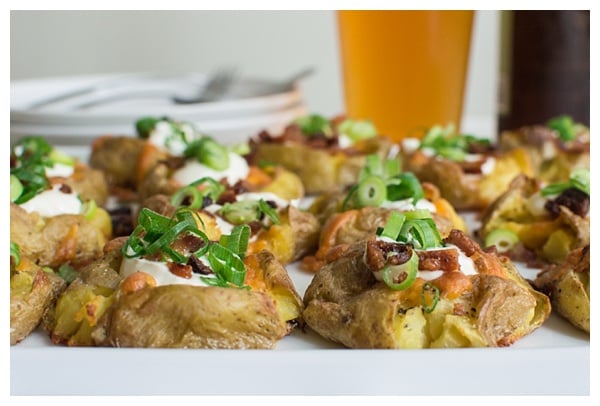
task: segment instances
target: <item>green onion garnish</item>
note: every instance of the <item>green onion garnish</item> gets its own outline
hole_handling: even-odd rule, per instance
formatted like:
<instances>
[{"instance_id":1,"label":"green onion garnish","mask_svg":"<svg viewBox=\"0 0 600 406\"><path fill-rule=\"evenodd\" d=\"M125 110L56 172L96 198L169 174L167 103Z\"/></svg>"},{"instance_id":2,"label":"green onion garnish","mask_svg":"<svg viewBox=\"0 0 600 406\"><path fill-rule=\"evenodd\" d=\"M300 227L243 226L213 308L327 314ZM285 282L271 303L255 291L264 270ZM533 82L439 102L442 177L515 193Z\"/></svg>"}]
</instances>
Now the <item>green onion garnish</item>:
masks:
<instances>
[{"instance_id":1,"label":"green onion garnish","mask_svg":"<svg viewBox=\"0 0 600 406\"><path fill-rule=\"evenodd\" d=\"M363 120L355 120L345 119L338 127L338 132L344 134L354 141L375 137L378 133L376 128L371 121Z\"/></svg>"},{"instance_id":2,"label":"green onion garnish","mask_svg":"<svg viewBox=\"0 0 600 406\"><path fill-rule=\"evenodd\" d=\"M322 134L329 137L329 136L333 135L333 130L330 121L326 118L320 115L316 114L310 114L312 115L303 116L298 118L293 122L299 126L303 134L310 136L317 134Z\"/></svg>"},{"instance_id":3,"label":"green onion garnish","mask_svg":"<svg viewBox=\"0 0 600 406\"><path fill-rule=\"evenodd\" d=\"M415 251L413 249L411 257L407 262L397 265L393 265L387 264L382 270L382 278L385 284L392 289L397 290L404 290L411 286L415 280L418 272L419 258Z\"/></svg>"},{"instance_id":4,"label":"green onion garnish","mask_svg":"<svg viewBox=\"0 0 600 406\"><path fill-rule=\"evenodd\" d=\"M97 208L97 205L94 200L90 200L83 203L81 211L84 216L86 220L90 220L95 216Z\"/></svg>"},{"instance_id":5,"label":"green onion garnish","mask_svg":"<svg viewBox=\"0 0 600 406\"><path fill-rule=\"evenodd\" d=\"M482 144L486 146L490 146L490 140L476 137L472 135L460 134L456 134L454 125L451 124L444 128L438 125L431 127L421 141L420 148L430 148L434 150L435 154L454 161L463 161L467 155L470 144Z\"/></svg>"},{"instance_id":6,"label":"green onion garnish","mask_svg":"<svg viewBox=\"0 0 600 406\"><path fill-rule=\"evenodd\" d=\"M510 230L506 229L495 229L486 236L484 242L486 247L496 246L498 252L503 253L508 251L512 249L519 241L519 236Z\"/></svg>"},{"instance_id":7,"label":"green onion garnish","mask_svg":"<svg viewBox=\"0 0 600 406\"><path fill-rule=\"evenodd\" d=\"M188 259L189 255L193 254L199 257L205 253L208 248L208 238L203 232L199 230L193 212L187 209L178 209L172 218L165 217L147 208L143 208L138 217L138 225L126 241L122 248L123 255L128 258L133 258L142 256L155 254L160 251L167 256L174 262L181 263L186 263ZM178 252L169 247L174 242L177 237L184 233L188 233L194 235L203 241L199 249L195 252L186 255Z\"/></svg>"},{"instance_id":8,"label":"green onion garnish","mask_svg":"<svg viewBox=\"0 0 600 406\"><path fill-rule=\"evenodd\" d=\"M393 212L390 216L384 227L377 230L377 235L383 237L387 237L399 242L413 245L415 248L422 249L441 247L443 244L440 234L431 216L427 217L423 211L419 210L417 211L403 213Z\"/></svg>"},{"instance_id":9,"label":"green onion garnish","mask_svg":"<svg viewBox=\"0 0 600 406\"><path fill-rule=\"evenodd\" d=\"M204 198L207 197L216 202L225 189L225 186L211 177L204 177L186 186L181 188L175 192L171 198L171 204L176 207L186 206L191 209L198 209L202 208Z\"/></svg>"},{"instance_id":10,"label":"green onion garnish","mask_svg":"<svg viewBox=\"0 0 600 406\"><path fill-rule=\"evenodd\" d=\"M21 195L23 192L23 186L18 177L12 174L10 176L10 196L11 202L15 202Z\"/></svg>"},{"instance_id":11,"label":"green onion garnish","mask_svg":"<svg viewBox=\"0 0 600 406\"><path fill-rule=\"evenodd\" d=\"M564 191L570 188L575 188L581 190L589 196L590 194L590 172L588 168L580 168L573 171L570 176L569 181L560 183L552 184L545 187L541 190L542 197L543 196L559 195Z\"/></svg>"},{"instance_id":12,"label":"green onion garnish","mask_svg":"<svg viewBox=\"0 0 600 406\"><path fill-rule=\"evenodd\" d=\"M392 212L385 225L377 234L382 237L386 237L391 239L397 241L399 235L402 229L402 227L407 217L402 213L394 211Z\"/></svg>"},{"instance_id":13,"label":"green onion garnish","mask_svg":"<svg viewBox=\"0 0 600 406\"><path fill-rule=\"evenodd\" d=\"M200 139L190 142L184 152L184 156L187 158L194 157L201 163L213 169L220 171L229 168L230 162L228 150L213 139L207 136L200 137Z\"/></svg>"},{"instance_id":14,"label":"green onion garnish","mask_svg":"<svg viewBox=\"0 0 600 406\"><path fill-rule=\"evenodd\" d=\"M19 245L11 241L10 244L10 255L14 260L14 265L17 266L20 264L21 260L20 254L20 250Z\"/></svg>"},{"instance_id":15,"label":"green onion garnish","mask_svg":"<svg viewBox=\"0 0 600 406\"><path fill-rule=\"evenodd\" d=\"M437 305L439 301L440 295L439 289L431 283L427 282L428 283L423 284L421 294L421 302L424 313L429 313L433 312Z\"/></svg>"},{"instance_id":16,"label":"green onion garnish","mask_svg":"<svg viewBox=\"0 0 600 406\"><path fill-rule=\"evenodd\" d=\"M558 132L560 138L563 142L567 142L575 139L577 134L576 133L576 127L572 117L566 115L563 115L552 118L547 123L548 127Z\"/></svg>"},{"instance_id":17,"label":"green onion garnish","mask_svg":"<svg viewBox=\"0 0 600 406\"><path fill-rule=\"evenodd\" d=\"M272 220L274 224L279 224L279 221L276 210L269 205L263 198L259 200L244 200L226 204L219 210L219 214L229 222L236 225L247 224L251 222L261 220L266 215Z\"/></svg>"},{"instance_id":18,"label":"green onion garnish","mask_svg":"<svg viewBox=\"0 0 600 406\"><path fill-rule=\"evenodd\" d=\"M387 189L388 191L388 200L393 201L404 200L402 199L412 198L413 204L416 204L419 200L424 198L425 194L420 182L416 176L411 172L406 172L395 176L390 181Z\"/></svg>"},{"instance_id":19,"label":"green onion garnish","mask_svg":"<svg viewBox=\"0 0 600 406\"><path fill-rule=\"evenodd\" d=\"M396 201L408 198L413 198L413 204L424 197L424 192L418 179L411 172L401 173L401 168L400 161L396 159L390 159L383 161L377 154L367 156L365 165L361 170L359 175L357 184L350 188L342 204L342 209L345 210L351 206L359 208L370 206L380 206L385 200Z\"/></svg>"},{"instance_id":20,"label":"green onion garnish","mask_svg":"<svg viewBox=\"0 0 600 406\"><path fill-rule=\"evenodd\" d=\"M242 287L244 282L246 271L245 265L239 256L224 246L217 244L211 244L208 250L207 257L210 264L211 268L215 274L214 278L200 277L204 282L213 286L227 287L231 285Z\"/></svg>"},{"instance_id":21,"label":"green onion garnish","mask_svg":"<svg viewBox=\"0 0 600 406\"><path fill-rule=\"evenodd\" d=\"M66 263L63 263L58 269L56 273L59 276L69 284L75 280L79 275L79 274L73 267Z\"/></svg>"},{"instance_id":22,"label":"green onion garnish","mask_svg":"<svg viewBox=\"0 0 600 406\"><path fill-rule=\"evenodd\" d=\"M370 176L360 181L356 190L356 199L359 207L378 206L386 200L387 194L386 184L382 178L377 176Z\"/></svg>"},{"instance_id":23,"label":"green onion garnish","mask_svg":"<svg viewBox=\"0 0 600 406\"><path fill-rule=\"evenodd\" d=\"M136 129L137 133L140 138L147 139L156 126L157 122L169 120L166 118L145 117L138 120L135 124Z\"/></svg>"}]
</instances>

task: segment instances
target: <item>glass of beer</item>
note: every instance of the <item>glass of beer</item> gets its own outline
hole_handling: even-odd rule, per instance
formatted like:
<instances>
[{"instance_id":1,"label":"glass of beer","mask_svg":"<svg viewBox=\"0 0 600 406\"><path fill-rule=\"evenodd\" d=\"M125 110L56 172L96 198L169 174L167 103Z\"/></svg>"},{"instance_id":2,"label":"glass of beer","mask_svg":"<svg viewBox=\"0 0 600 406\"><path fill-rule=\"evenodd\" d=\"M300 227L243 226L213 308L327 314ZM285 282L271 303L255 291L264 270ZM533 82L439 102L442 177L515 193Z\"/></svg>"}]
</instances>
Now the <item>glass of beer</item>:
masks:
<instances>
[{"instance_id":1,"label":"glass of beer","mask_svg":"<svg viewBox=\"0 0 600 406\"><path fill-rule=\"evenodd\" d=\"M364 11L344 10L337 12L340 44L340 52L343 74L346 115L351 118L371 120L380 132L396 141L409 137L421 137L426 129L436 124L445 125L453 123L459 131L472 28L473 11L467 10L386 10Z\"/></svg>"}]
</instances>

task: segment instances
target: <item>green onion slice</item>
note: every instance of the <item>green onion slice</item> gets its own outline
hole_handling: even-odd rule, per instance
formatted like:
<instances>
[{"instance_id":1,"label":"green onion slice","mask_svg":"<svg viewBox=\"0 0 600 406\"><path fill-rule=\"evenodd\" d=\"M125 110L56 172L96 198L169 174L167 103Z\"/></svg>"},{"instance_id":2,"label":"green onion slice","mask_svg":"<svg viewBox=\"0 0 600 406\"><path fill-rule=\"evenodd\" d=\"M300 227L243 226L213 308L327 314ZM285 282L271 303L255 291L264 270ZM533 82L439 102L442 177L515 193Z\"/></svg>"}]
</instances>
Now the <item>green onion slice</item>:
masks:
<instances>
[{"instance_id":1,"label":"green onion slice","mask_svg":"<svg viewBox=\"0 0 600 406\"><path fill-rule=\"evenodd\" d=\"M356 197L359 207L378 206L386 200L387 194L387 189L384 180L377 176L370 176L359 182L356 192Z\"/></svg>"},{"instance_id":2,"label":"green onion slice","mask_svg":"<svg viewBox=\"0 0 600 406\"><path fill-rule=\"evenodd\" d=\"M421 302L423 310L426 314L433 312L437 305L439 301L440 295L439 289L434 285L428 282L422 285L421 298Z\"/></svg>"},{"instance_id":3,"label":"green onion slice","mask_svg":"<svg viewBox=\"0 0 600 406\"><path fill-rule=\"evenodd\" d=\"M226 204L219 210L219 214L229 222L236 225L245 224L255 221L262 220L264 215L268 216L274 224L279 224L279 221L276 210L269 205L263 198L259 200L244 200Z\"/></svg>"},{"instance_id":4,"label":"green onion slice","mask_svg":"<svg viewBox=\"0 0 600 406\"><path fill-rule=\"evenodd\" d=\"M251 231L249 226L244 224L245 225L239 225L234 227L230 235L222 235L218 243L225 247L243 259L247 250L249 240Z\"/></svg>"},{"instance_id":5,"label":"green onion slice","mask_svg":"<svg viewBox=\"0 0 600 406\"><path fill-rule=\"evenodd\" d=\"M497 252L504 253L512 249L519 241L519 237L513 232L511 230L499 228L494 230L487 235L484 242L486 247L495 246L497 247Z\"/></svg>"},{"instance_id":6,"label":"green onion slice","mask_svg":"<svg viewBox=\"0 0 600 406\"><path fill-rule=\"evenodd\" d=\"M136 121L135 125L137 133L140 138L146 139L148 138L158 122L167 120L167 118L145 117Z\"/></svg>"},{"instance_id":7,"label":"green onion slice","mask_svg":"<svg viewBox=\"0 0 600 406\"><path fill-rule=\"evenodd\" d=\"M225 189L225 186L211 177L204 177L191 183L187 186L180 188L171 198L171 204L177 208L186 204L189 209L198 209L202 207L204 197L208 197L213 201L217 201Z\"/></svg>"},{"instance_id":8,"label":"green onion slice","mask_svg":"<svg viewBox=\"0 0 600 406\"><path fill-rule=\"evenodd\" d=\"M230 162L228 150L213 139L207 136L200 137L200 139L190 142L184 152L184 156L187 158L194 157L201 163L213 169L220 171L229 168Z\"/></svg>"},{"instance_id":9,"label":"green onion slice","mask_svg":"<svg viewBox=\"0 0 600 406\"><path fill-rule=\"evenodd\" d=\"M439 247L443 246L441 237L433 219L429 218L419 219L405 221L405 222L400 233L400 241L411 244L416 248L425 249Z\"/></svg>"},{"instance_id":10,"label":"green onion slice","mask_svg":"<svg viewBox=\"0 0 600 406\"><path fill-rule=\"evenodd\" d=\"M411 257L407 262L397 265L393 265L387 264L382 270L382 278L385 284L392 289L397 290L404 290L411 286L415 281L418 271L419 259L415 251L413 249Z\"/></svg>"},{"instance_id":11,"label":"green onion slice","mask_svg":"<svg viewBox=\"0 0 600 406\"><path fill-rule=\"evenodd\" d=\"M576 126L571 116L565 115L561 115L551 119L547 122L547 126L552 129L558 132L560 138L563 142L567 142L576 139Z\"/></svg>"},{"instance_id":12,"label":"green onion slice","mask_svg":"<svg viewBox=\"0 0 600 406\"><path fill-rule=\"evenodd\" d=\"M18 177L12 174L10 176L10 196L11 202L15 202L21 195L23 192L23 186Z\"/></svg>"},{"instance_id":13,"label":"green onion slice","mask_svg":"<svg viewBox=\"0 0 600 406\"><path fill-rule=\"evenodd\" d=\"M396 242L406 219L406 216L402 213L394 211L391 214L383 228L378 229L377 235L389 238Z\"/></svg>"},{"instance_id":14,"label":"green onion slice","mask_svg":"<svg viewBox=\"0 0 600 406\"><path fill-rule=\"evenodd\" d=\"M330 121L326 118L320 115L316 114L312 114L297 118L294 123L299 126L303 134L310 136L315 135L320 133L328 137L333 136L333 130Z\"/></svg>"},{"instance_id":15,"label":"green onion slice","mask_svg":"<svg viewBox=\"0 0 600 406\"><path fill-rule=\"evenodd\" d=\"M208 252L207 257L212 269L216 276L215 278L200 277L204 282L211 285L224 287L232 285L239 287L242 287L245 279L246 271L245 265L240 257L223 245L215 244L211 244Z\"/></svg>"},{"instance_id":16,"label":"green onion slice","mask_svg":"<svg viewBox=\"0 0 600 406\"><path fill-rule=\"evenodd\" d=\"M390 183L387 188L388 194L388 200L392 201L396 201L411 198L414 205L420 200L424 198L425 194L420 182L416 176L411 172L404 172L392 178L399 181L399 183Z\"/></svg>"},{"instance_id":17,"label":"green onion slice","mask_svg":"<svg viewBox=\"0 0 600 406\"><path fill-rule=\"evenodd\" d=\"M56 273L59 276L68 284L69 284L75 280L79 275L79 274L72 266L67 263L63 263L58 269Z\"/></svg>"},{"instance_id":18,"label":"green onion slice","mask_svg":"<svg viewBox=\"0 0 600 406\"><path fill-rule=\"evenodd\" d=\"M587 168L580 168L575 170L571 173L570 178L568 182L557 183L546 186L541 191L542 196L546 196L557 195L570 188L577 188L590 196L590 170Z\"/></svg>"},{"instance_id":19,"label":"green onion slice","mask_svg":"<svg viewBox=\"0 0 600 406\"><path fill-rule=\"evenodd\" d=\"M20 254L20 250L19 245L11 241L10 244L10 255L14 260L14 265L17 266L20 264L21 260Z\"/></svg>"},{"instance_id":20,"label":"green onion slice","mask_svg":"<svg viewBox=\"0 0 600 406\"><path fill-rule=\"evenodd\" d=\"M84 216L86 220L90 220L95 216L97 208L97 205L94 200L90 200L83 203L81 211Z\"/></svg>"},{"instance_id":21,"label":"green onion slice","mask_svg":"<svg viewBox=\"0 0 600 406\"><path fill-rule=\"evenodd\" d=\"M338 132L344 134L354 141L371 138L377 136L378 132L375 126L371 121L365 120L355 120L345 119L338 127Z\"/></svg>"},{"instance_id":22,"label":"green onion slice","mask_svg":"<svg viewBox=\"0 0 600 406\"><path fill-rule=\"evenodd\" d=\"M123 255L128 258L132 258L154 254L160 251L167 255L174 262L181 263L185 263L190 255L202 256L208 248L209 242L208 237L201 231L197 228L197 224L193 212L187 209L178 209L172 219L164 216L143 207L138 218L138 225L126 241L122 248ZM186 255L176 252L170 246L181 233L187 233L195 235L204 242L196 252Z\"/></svg>"}]
</instances>

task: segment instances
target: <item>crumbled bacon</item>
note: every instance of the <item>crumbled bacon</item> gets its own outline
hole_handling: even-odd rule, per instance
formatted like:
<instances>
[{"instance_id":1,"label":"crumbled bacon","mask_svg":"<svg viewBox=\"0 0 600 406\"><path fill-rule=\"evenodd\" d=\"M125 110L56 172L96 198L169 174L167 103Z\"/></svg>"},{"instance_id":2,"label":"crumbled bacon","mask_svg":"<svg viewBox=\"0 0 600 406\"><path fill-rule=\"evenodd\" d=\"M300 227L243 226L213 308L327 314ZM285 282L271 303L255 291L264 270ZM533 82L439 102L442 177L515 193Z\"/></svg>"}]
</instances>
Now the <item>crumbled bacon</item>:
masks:
<instances>
[{"instance_id":1,"label":"crumbled bacon","mask_svg":"<svg viewBox=\"0 0 600 406\"><path fill-rule=\"evenodd\" d=\"M584 192L576 188L567 189L554 199L547 201L544 207L553 215L556 217L560 215L560 206L564 206L570 209L575 214L584 217L588 213L590 205L590 196Z\"/></svg>"},{"instance_id":2,"label":"crumbled bacon","mask_svg":"<svg viewBox=\"0 0 600 406\"><path fill-rule=\"evenodd\" d=\"M397 265L407 262L412 257L412 248L410 245L397 243L390 243L378 240L369 240L367 243L365 257L366 263L371 270L376 272L384 268L386 264Z\"/></svg>"},{"instance_id":3,"label":"crumbled bacon","mask_svg":"<svg viewBox=\"0 0 600 406\"><path fill-rule=\"evenodd\" d=\"M451 271L455 271L459 270L458 251L452 247L448 249L417 251L417 254L419 258L419 270L434 271L434 270Z\"/></svg>"}]
</instances>

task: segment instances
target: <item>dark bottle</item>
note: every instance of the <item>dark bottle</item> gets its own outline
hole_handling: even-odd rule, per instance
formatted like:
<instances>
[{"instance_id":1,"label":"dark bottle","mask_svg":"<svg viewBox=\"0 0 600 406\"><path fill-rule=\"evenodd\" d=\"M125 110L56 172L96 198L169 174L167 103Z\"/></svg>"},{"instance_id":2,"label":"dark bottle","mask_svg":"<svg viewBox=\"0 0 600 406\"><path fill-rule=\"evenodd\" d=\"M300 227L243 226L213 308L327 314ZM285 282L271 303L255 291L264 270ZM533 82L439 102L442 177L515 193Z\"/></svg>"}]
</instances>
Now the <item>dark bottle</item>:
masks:
<instances>
[{"instance_id":1,"label":"dark bottle","mask_svg":"<svg viewBox=\"0 0 600 406\"><path fill-rule=\"evenodd\" d=\"M589 126L590 118L590 19L589 10L580 11L576 10L563 11L557 10L536 10L503 12L503 34L501 38L504 43L504 52L501 56L501 79L499 117L499 130L515 129L521 126L546 123L550 118L564 114L570 115L576 121Z\"/></svg>"}]
</instances>

